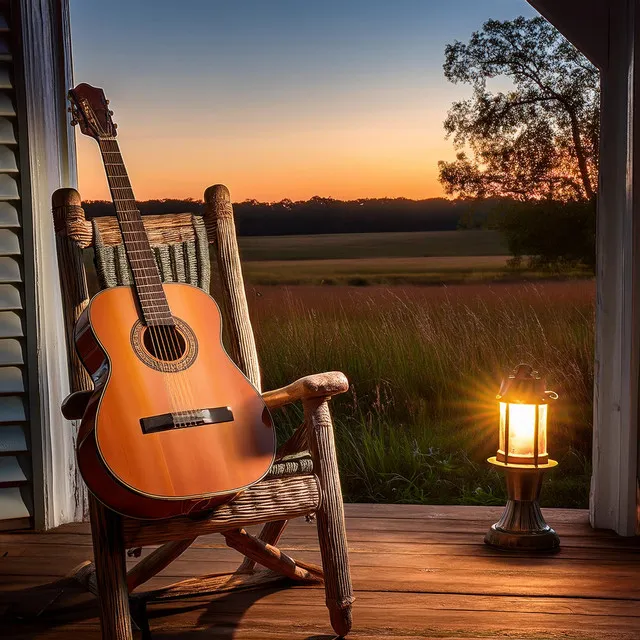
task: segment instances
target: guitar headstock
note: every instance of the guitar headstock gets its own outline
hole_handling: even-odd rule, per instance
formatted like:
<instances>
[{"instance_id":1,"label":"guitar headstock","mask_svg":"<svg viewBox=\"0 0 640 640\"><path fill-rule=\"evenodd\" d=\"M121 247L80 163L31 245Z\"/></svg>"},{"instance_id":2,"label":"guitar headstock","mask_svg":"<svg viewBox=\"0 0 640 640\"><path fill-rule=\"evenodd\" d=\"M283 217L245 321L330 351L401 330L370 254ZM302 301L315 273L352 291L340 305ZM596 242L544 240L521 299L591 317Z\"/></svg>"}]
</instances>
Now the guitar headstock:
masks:
<instances>
[{"instance_id":1,"label":"guitar headstock","mask_svg":"<svg viewBox=\"0 0 640 640\"><path fill-rule=\"evenodd\" d=\"M72 114L72 124L79 124L82 133L97 140L115 137L117 125L113 123L111 116L113 112L108 109L109 102L105 97L103 90L82 82L69 92L69 97L71 104L70 110Z\"/></svg>"}]
</instances>

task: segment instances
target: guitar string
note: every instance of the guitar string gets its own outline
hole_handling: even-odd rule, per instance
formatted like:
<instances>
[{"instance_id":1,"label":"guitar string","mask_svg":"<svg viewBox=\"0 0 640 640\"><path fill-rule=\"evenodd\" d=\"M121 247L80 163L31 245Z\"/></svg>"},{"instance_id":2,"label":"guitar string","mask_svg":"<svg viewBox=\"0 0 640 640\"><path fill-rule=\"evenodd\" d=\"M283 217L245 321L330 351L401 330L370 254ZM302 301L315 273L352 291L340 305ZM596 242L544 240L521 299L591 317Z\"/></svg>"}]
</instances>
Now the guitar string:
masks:
<instances>
[{"instance_id":1,"label":"guitar string","mask_svg":"<svg viewBox=\"0 0 640 640\"><path fill-rule=\"evenodd\" d=\"M121 205L130 199L120 199L116 193L116 189L125 188L117 186L120 177L115 175L110 167L114 164L122 164L125 174L126 170L123 163L108 163L105 155L105 168L112 190L112 194L125 247L129 244L134 247L134 251L142 251L144 246L124 223L135 224L135 219L131 219L125 211L130 211L131 207L123 211ZM151 341L156 353L160 355L160 368L164 385L171 404L172 413L176 413L175 395L171 378L166 374L168 373L166 351L159 348L159 336L155 330L148 326L146 331L151 331ZM135 255L127 254L132 271L134 287L137 282L144 286L152 287L153 283L153 273L148 273L149 269ZM138 289L143 315L150 315L145 313L147 305L143 303L147 300L145 295L140 296L140 290ZM105 144L106 148L102 149L104 154L111 153L120 156L119 152Z\"/></svg>"},{"instance_id":2,"label":"guitar string","mask_svg":"<svg viewBox=\"0 0 640 640\"><path fill-rule=\"evenodd\" d=\"M183 353L177 337L178 329L173 325L165 324L160 317L159 324L152 324L147 330L151 332L151 338L157 350L160 345L162 368L169 377L170 382L177 382L177 385L171 384L174 390L175 397L179 402L183 402L183 408L178 411L173 398L171 398L175 413L186 416L186 421L178 416L177 421L179 426L189 425L189 419L196 419L195 410L189 410L193 405L193 399L191 393L185 394L185 389L190 389L184 383L185 374L179 375L180 371L174 363ZM136 268L142 271L142 277L146 279L148 287L158 287L162 292L162 284L159 278L158 268L152 255L144 227L137 211L131 187L118 146L114 140L108 153L116 154L124 173L118 176L112 175L115 188L129 192L127 198L117 198L117 200L132 203L128 211L138 214L133 219L128 215L122 214L123 221L133 225L138 228L133 231L127 227L125 232L134 245L141 248L135 250L148 254L142 260L136 256L133 261ZM167 309L163 310L155 304L152 297L150 311L156 315L162 316L164 310L166 320L173 320L165 298L164 302ZM149 292L145 292L143 298L148 301L147 296Z\"/></svg>"},{"instance_id":3,"label":"guitar string","mask_svg":"<svg viewBox=\"0 0 640 640\"><path fill-rule=\"evenodd\" d=\"M175 328L164 321L172 318L164 310L147 297L149 293L146 289L143 298L147 303L143 305L143 313L149 321L147 329L150 334L161 368L170 387L169 393L174 415L174 423L178 426L186 426L187 422L180 416L184 415L185 407L190 405L184 391L184 385L180 384L181 380L176 377L177 367L174 362L180 355L180 350L175 338ZM147 264L148 256L143 262L139 257L134 258L136 272L140 272L143 283L154 289L158 286L157 279L157 268L155 264ZM129 238L138 251L148 251L146 243L129 230L128 232Z\"/></svg>"},{"instance_id":4,"label":"guitar string","mask_svg":"<svg viewBox=\"0 0 640 640\"><path fill-rule=\"evenodd\" d=\"M151 341L160 357L161 369L174 415L174 422L178 426L188 426L197 422L197 415L195 409L190 409L193 405L193 400L189 385L185 385L185 376L173 362L181 356L183 351L177 337L178 328L174 325L168 325L162 322L162 314L167 319L173 319L167 306L165 311L149 297L146 290L142 297L147 304L142 305L144 314L148 316L150 312L160 317L159 324L151 323L146 330L151 331ZM121 231L135 248L134 251L148 254L142 259L136 256L128 256L133 272L137 271L144 287L149 288L162 287L157 267L147 239L142 221L138 216L132 218L120 208L118 220L139 228L134 231L121 224ZM115 144L105 146L102 152L116 155L119 162L105 164L108 178L112 181L114 190L129 192L131 197L133 194L119 149L115 140L107 140ZM124 202L130 202L135 205L134 197L121 198L114 193L114 202L120 205ZM120 165L125 172L121 175L115 175L107 167L113 164ZM176 401L184 404L180 410L176 404ZM125 211L132 212L136 209L132 206ZM149 260L154 260L151 265L145 263Z\"/></svg>"}]
</instances>

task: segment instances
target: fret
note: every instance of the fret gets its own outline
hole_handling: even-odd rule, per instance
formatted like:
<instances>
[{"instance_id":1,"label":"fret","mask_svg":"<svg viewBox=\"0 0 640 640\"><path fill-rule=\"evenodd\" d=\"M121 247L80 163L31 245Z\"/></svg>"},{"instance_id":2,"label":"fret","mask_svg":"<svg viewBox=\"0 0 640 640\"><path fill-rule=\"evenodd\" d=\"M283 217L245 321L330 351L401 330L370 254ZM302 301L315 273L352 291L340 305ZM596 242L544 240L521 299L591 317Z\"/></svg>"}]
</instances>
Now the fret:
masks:
<instances>
[{"instance_id":1,"label":"fret","mask_svg":"<svg viewBox=\"0 0 640 640\"><path fill-rule=\"evenodd\" d=\"M149 325L174 324L153 252L148 241L141 215L136 206L135 198L117 142L114 138L99 140L100 149L120 228L125 250L132 273L137 296L144 321Z\"/></svg>"}]
</instances>

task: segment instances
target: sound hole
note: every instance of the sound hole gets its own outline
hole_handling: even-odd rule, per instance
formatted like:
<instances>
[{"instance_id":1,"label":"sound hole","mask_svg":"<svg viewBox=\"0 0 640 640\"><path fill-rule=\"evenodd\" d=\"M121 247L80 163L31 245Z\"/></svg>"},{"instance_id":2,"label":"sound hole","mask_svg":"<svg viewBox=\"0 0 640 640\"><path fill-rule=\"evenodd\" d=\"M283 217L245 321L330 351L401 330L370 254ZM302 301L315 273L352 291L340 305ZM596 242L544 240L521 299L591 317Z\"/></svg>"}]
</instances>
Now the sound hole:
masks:
<instances>
[{"instance_id":1,"label":"sound hole","mask_svg":"<svg viewBox=\"0 0 640 640\"><path fill-rule=\"evenodd\" d=\"M161 325L146 327L143 332L142 341L144 347L152 357L158 360L170 362L178 360L185 354L187 347L185 339L181 332L175 326Z\"/></svg>"}]
</instances>

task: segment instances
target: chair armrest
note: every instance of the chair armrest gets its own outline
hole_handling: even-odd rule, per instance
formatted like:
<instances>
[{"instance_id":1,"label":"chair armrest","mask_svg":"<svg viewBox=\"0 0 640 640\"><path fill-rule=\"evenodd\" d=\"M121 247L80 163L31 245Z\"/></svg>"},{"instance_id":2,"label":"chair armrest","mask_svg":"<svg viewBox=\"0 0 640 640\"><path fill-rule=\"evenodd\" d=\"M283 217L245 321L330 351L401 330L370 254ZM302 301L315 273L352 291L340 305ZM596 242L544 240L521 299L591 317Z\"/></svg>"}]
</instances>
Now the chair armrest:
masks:
<instances>
[{"instance_id":1,"label":"chair armrest","mask_svg":"<svg viewBox=\"0 0 640 640\"><path fill-rule=\"evenodd\" d=\"M342 372L328 372L303 377L283 388L262 393L262 398L269 409L278 408L302 400L317 397L331 397L346 392L350 386L346 377Z\"/></svg>"},{"instance_id":2,"label":"chair armrest","mask_svg":"<svg viewBox=\"0 0 640 640\"><path fill-rule=\"evenodd\" d=\"M61 410L64 417L69 420L74 420L81 419L83 416L94 390L81 390L69 394L62 403Z\"/></svg>"}]
</instances>

